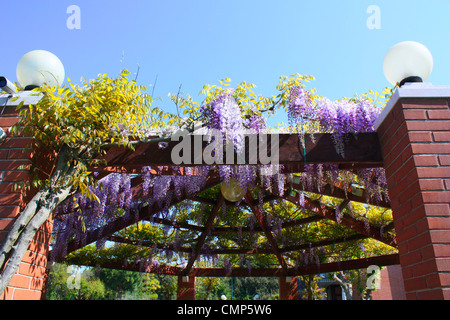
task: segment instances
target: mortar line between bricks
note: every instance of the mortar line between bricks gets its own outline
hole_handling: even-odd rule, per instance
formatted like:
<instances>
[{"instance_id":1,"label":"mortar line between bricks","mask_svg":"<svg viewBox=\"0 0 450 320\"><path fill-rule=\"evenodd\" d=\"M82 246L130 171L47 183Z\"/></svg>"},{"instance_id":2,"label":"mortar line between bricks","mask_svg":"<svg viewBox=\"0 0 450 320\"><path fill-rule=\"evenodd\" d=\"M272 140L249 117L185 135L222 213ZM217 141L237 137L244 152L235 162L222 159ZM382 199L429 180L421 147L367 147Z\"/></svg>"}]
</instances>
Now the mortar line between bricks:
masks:
<instances>
[{"instance_id":1,"label":"mortar line between bricks","mask_svg":"<svg viewBox=\"0 0 450 320\"><path fill-rule=\"evenodd\" d=\"M422 289L410 291L408 291L412 293L415 292L413 293L427 292L431 290L440 289L446 289L450 288L450 286L437 286L439 287L435 287L424 289Z\"/></svg>"},{"instance_id":2,"label":"mortar line between bricks","mask_svg":"<svg viewBox=\"0 0 450 320\"><path fill-rule=\"evenodd\" d=\"M416 263L412 264L408 264L407 267L414 267L421 264L431 261L435 261L438 259L444 259L448 257L431 257L431 258L424 260L422 260ZM415 278L426 276L430 274L437 273L450 273L450 271L435 271L419 276L412 277ZM422 246L422 248L414 250L415 251L409 251L409 252L402 255L403 254L399 254L401 259L403 255L404 256L409 255L407 254L413 253L417 251L419 251L424 248Z\"/></svg>"},{"instance_id":3,"label":"mortar line between bricks","mask_svg":"<svg viewBox=\"0 0 450 320\"><path fill-rule=\"evenodd\" d=\"M403 152L409 145L405 148L405 149L398 153L397 157L391 161L391 163L394 163L398 158L399 157L401 157ZM391 174L391 177L395 176L396 173L403 168L403 165L399 167ZM408 177L407 176L412 170L417 169L417 167L413 167L408 173L404 175L404 178ZM403 164L407 163L414 155L413 153L406 161L403 161ZM398 181L401 182L399 181L404 180L402 179Z\"/></svg>"}]
</instances>

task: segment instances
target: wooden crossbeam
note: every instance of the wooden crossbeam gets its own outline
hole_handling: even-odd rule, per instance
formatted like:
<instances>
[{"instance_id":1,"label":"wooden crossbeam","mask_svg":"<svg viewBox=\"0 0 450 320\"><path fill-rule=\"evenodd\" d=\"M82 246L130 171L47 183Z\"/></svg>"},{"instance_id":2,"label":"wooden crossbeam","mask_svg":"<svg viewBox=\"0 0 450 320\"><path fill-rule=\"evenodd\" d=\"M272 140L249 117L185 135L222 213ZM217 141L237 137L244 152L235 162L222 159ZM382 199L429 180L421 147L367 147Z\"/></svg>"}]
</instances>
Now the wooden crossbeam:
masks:
<instances>
[{"instance_id":1,"label":"wooden crossbeam","mask_svg":"<svg viewBox=\"0 0 450 320\"><path fill-rule=\"evenodd\" d=\"M300 266L296 268L289 268L288 271L289 276L298 276L333 272L351 270L361 269L369 267L370 265L385 266L399 264L399 258L398 254L393 254L391 255L386 255L359 259L328 263L307 265L308 266ZM250 271L246 268L234 268L228 276L233 277L246 277L250 276L255 277L271 277L284 276L285 270L278 268L254 268ZM200 277L223 277L227 276L225 270L221 269L205 269L193 269L191 276Z\"/></svg>"},{"instance_id":2,"label":"wooden crossbeam","mask_svg":"<svg viewBox=\"0 0 450 320\"><path fill-rule=\"evenodd\" d=\"M344 156L337 152L333 140L332 134L324 133L315 134L305 134L302 142L298 134L278 134L279 148L279 163L285 166L285 172L303 172L305 164L318 163L334 163L348 169L352 168L383 167L383 159L377 133L362 133L349 135L344 144ZM194 153L195 148L191 147L190 163L174 164L172 157L172 151L179 142L173 140L163 149L156 144L141 144L133 151L126 148L109 148L106 154L99 159L106 160L107 165L91 167L90 170L99 172L103 171L120 172L139 172L143 166L197 166L206 165L203 158ZM249 139L245 138L245 149L244 164L264 164L257 155L255 163L250 163L251 156L259 154L259 150L249 150ZM272 154L271 138L269 134L266 154ZM207 145L207 141L203 141L201 147L202 153ZM203 137L196 138L189 136L193 141L202 141ZM224 150L224 163L227 164L226 160L226 150ZM239 164L235 156L235 161L229 164Z\"/></svg>"},{"instance_id":3,"label":"wooden crossbeam","mask_svg":"<svg viewBox=\"0 0 450 320\"><path fill-rule=\"evenodd\" d=\"M342 215L340 223L336 221L335 213L335 209L327 206L319 201L313 200L305 197L305 208L308 210L313 212L326 218L334 221L355 231L374 239L396 248L397 243L395 237L388 234L381 235L379 228L375 228L369 225L365 225L362 221L357 220L354 218L347 215ZM293 196L289 194L285 194L280 198L282 198L295 204L300 205L299 200L299 195Z\"/></svg>"},{"instance_id":4,"label":"wooden crossbeam","mask_svg":"<svg viewBox=\"0 0 450 320\"><path fill-rule=\"evenodd\" d=\"M184 229L193 231L202 232L205 230L205 227L182 222L174 221L167 219L155 217L151 217L150 219L145 219L146 221L172 227L172 228L177 229Z\"/></svg>"},{"instance_id":5,"label":"wooden crossbeam","mask_svg":"<svg viewBox=\"0 0 450 320\"><path fill-rule=\"evenodd\" d=\"M296 276L352 270L367 268L371 265L384 266L395 265L400 263L398 254L393 254L389 255L385 255L344 261L302 266L295 268L289 268L288 272L290 276ZM286 276L285 271L281 268L252 268L250 272L247 268L233 268L230 274L227 270L220 268L193 268L188 276L201 277L246 277L250 276L255 277L273 277ZM104 268L143 272L170 275L183 275L184 268L168 266L161 265L161 266L150 265L144 261L140 261L136 263L123 264L123 262L111 261L102 262L100 267ZM96 267L97 263L93 262L89 266Z\"/></svg>"},{"instance_id":6,"label":"wooden crossbeam","mask_svg":"<svg viewBox=\"0 0 450 320\"><path fill-rule=\"evenodd\" d=\"M216 202L216 200L204 197L199 196L195 196L191 198L191 200L210 205L214 205ZM238 206L235 202L231 202L227 200L225 200L226 205L230 207L243 207L247 206L247 203L243 202L239 203ZM262 201L264 203L276 200L278 197L274 195L265 195Z\"/></svg>"},{"instance_id":7,"label":"wooden crossbeam","mask_svg":"<svg viewBox=\"0 0 450 320\"><path fill-rule=\"evenodd\" d=\"M205 227L181 222L174 221L167 219L155 217L151 217L150 219L144 219L147 221L164 225L169 226L176 229L184 229L193 231L202 232L205 230ZM244 233L253 232L261 232L263 231L259 225L252 227L215 227L211 228L210 234L236 233L240 232ZM284 222L281 224L281 228L285 228L297 226L308 223L316 222L326 218L316 215L313 216ZM273 227L268 226L268 230L272 231Z\"/></svg>"},{"instance_id":8,"label":"wooden crossbeam","mask_svg":"<svg viewBox=\"0 0 450 320\"><path fill-rule=\"evenodd\" d=\"M346 191L342 189L337 186L332 187L328 184L324 186L321 190L315 186L308 188L304 188L301 184L291 183L292 188L298 191L302 191L320 194L341 199L346 200L362 203L366 203L368 204L385 208L390 208L390 203L386 201L378 201L368 197L367 198L363 192L362 196L351 193L351 191Z\"/></svg>"},{"instance_id":9,"label":"wooden crossbeam","mask_svg":"<svg viewBox=\"0 0 450 320\"><path fill-rule=\"evenodd\" d=\"M359 240L367 238L367 236L359 234L331 239L326 239L314 242L301 244L291 245L279 248L279 252L282 253L290 252L320 247ZM200 249L199 255L203 253L212 254L274 254L273 249L263 248L218 248L214 249L210 249L206 252ZM123 243L142 246L140 247L155 247L162 250L173 250L175 246L173 243L155 243L152 241L127 239L127 238L112 235L107 239L118 243ZM192 253L192 247L183 246L176 249L179 252Z\"/></svg>"}]
</instances>

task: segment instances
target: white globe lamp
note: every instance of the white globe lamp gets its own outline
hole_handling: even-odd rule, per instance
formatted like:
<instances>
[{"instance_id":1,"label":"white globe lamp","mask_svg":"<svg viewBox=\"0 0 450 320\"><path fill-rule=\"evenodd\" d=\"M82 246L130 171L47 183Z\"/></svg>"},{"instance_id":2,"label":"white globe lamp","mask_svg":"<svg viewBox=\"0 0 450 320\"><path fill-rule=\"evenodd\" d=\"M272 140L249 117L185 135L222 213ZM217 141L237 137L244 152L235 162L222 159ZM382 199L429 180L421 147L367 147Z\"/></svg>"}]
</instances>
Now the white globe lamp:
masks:
<instances>
[{"instance_id":1,"label":"white globe lamp","mask_svg":"<svg viewBox=\"0 0 450 320\"><path fill-rule=\"evenodd\" d=\"M412 82L423 82L428 78L432 71L433 67L433 58L431 52L421 43L413 41L404 41L393 46L388 52L385 57L383 65L384 74L389 82L395 86L398 82L402 87L405 83Z\"/></svg>"},{"instance_id":2,"label":"white globe lamp","mask_svg":"<svg viewBox=\"0 0 450 320\"><path fill-rule=\"evenodd\" d=\"M239 182L235 178L231 178L228 182L225 182L225 181L221 183L221 192L224 198L229 201L232 202L236 202L240 200L244 197L246 191L245 188L242 188Z\"/></svg>"},{"instance_id":3,"label":"white globe lamp","mask_svg":"<svg viewBox=\"0 0 450 320\"><path fill-rule=\"evenodd\" d=\"M25 90L31 90L44 84L51 86L61 86L65 77L65 70L63 65L59 58L51 52L43 50L35 50L27 53L21 58L17 66L16 72L17 78L21 86L25 88Z\"/></svg>"}]
</instances>

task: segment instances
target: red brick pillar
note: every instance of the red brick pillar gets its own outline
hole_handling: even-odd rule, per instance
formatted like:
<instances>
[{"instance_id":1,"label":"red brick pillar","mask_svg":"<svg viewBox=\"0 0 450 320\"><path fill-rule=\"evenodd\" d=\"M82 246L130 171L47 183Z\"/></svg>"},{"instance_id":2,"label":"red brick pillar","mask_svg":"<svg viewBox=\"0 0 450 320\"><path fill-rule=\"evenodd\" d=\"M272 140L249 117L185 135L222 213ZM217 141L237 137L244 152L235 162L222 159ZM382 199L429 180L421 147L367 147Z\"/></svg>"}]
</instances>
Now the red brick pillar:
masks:
<instances>
[{"instance_id":1,"label":"red brick pillar","mask_svg":"<svg viewBox=\"0 0 450 320\"><path fill-rule=\"evenodd\" d=\"M297 278L295 277L279 277L279 299L282 300L298 300L298 293Z\"/></svg>"},{"instance_id":2,"label":"red brick pillar","mask_svg":"<svg viewBox=\"0 0 450 320\"><path fill-rule=\"evenodd\" d=\"M178 276L177 298L177 300L195 300L196 292L196 277L190 276Z\"/></svg>"},{"instance_id":3,"label":"red brick pillar","mask_svg":"<svg viewBox=\"0 0 450 320\"><path fill-rule=\"evenodd\" d=\"M403 279L401 265L391 265L383 268L380 273L380 278L379 289L377 289L371 293L372 300L405 300L406 298Z\"/></svg>"},{"instance_id":4,"label":"red brick pillar","mask_svg":"<svg viewBox=\"0 0 450 320\"><path fill-rule=\"evenodd\" d=\"M9 105L5 106L2 102L0 109L0 126L8 135L7 140L0 144L0 243L4 240L9 230L20 212L35 193L35 191L22 192L24 191L14 189L14 184L18 182L30 180L29 172L22 166L33 162L39 163L37 154L31 151L23 152L25 147L30 146L32 141L31 138L21 137L11 137L9 133L10 127L17 123L19 119L15 106ZM37 300L42 298L42 292L46 276L47 257L52 229L52 221L48 220L42 227L31 244L21 263L17 272L13 277L5 291L0 294L0 300Z\"/></svg>"},{"instance_id":5,"label":"red brick pillar","mask_svg":"<svg viewBox=\"0 0 450 320\"><path fill-rule=\"evenodd\" d=\"M407 299L450 299L450 125L450 112L449 107L450 87L439 87L422 84L420 85L407 85L397 90L384 110L377 129L380 139L389 190L405 290Z\"/></svg>"}]
</instances>

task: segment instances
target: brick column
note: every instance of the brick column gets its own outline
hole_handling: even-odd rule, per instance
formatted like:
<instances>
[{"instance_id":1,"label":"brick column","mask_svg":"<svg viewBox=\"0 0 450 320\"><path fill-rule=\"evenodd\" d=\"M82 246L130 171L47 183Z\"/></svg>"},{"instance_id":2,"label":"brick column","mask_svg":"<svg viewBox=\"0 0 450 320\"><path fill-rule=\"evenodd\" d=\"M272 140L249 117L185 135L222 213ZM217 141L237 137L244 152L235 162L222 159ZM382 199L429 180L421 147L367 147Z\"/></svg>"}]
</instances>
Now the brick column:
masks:
<instances>
[{"instance_id":1,"label":"brick column","mask_svg":"<svg viewBox=\"0 0 450 320\"><path fill-rule=\"evenodd\" d=\"M30 179L29 172L22 166L32 163L37 163L40 168L50 165L47 158L47 165L41 166L44 162L39 160L37 153L30 151L24 152L24 148L31 145L31 138L23 137L11 137L9 133L10 127L17 123L19 119L15 106L11 103L8 104L4 95L0 95L0 126L8 135L7 139L2 143L0 143L0 243L4 240L8 232L18 215L35 193L33 190L25 192L14 189L14 184L21 181L26 181ZM17 272L13 277L5 291L0 294L0 300L37 300L42 298L42 292L46 276L47 257L52 229L52 221L48 220L41 228L36 235L27 252L24 256ZM13 104L18 104L19 100Z\"/></svg>"},{"instance_id":2,"label":"brick column","mask_svg":"<svg viewBox=\"0 0 450 320\"><path fill-rule=\"evenodd\" d=\"M407 85L397 90L387 105L380 119L376 125L384 158L384 162L392 209L402 271L407 299L450 299L450 125L450 112L449 107L450 87L440 87L421 84L419 85Z\"/></svg>"},{"instance_id":3,"label":"brick column","mask_svg":"<svg viewBox=\"0 0 450 320\"><path fill-rule=\"evenodd\" d=\"M177 298L177 300L195 300L196 292L196 277L190 276L178 276Z\"/></svg>"},{"instance_id":4,"label":"brick column","mask_svg":"<svg viewBox=\"0 0 450 320\"><path fill-rule=\"evenodd\" d=\"M379 289L371 292L372 300L405 300L406 298L403 279L401 265L390 265L392 266L387 266L382 269L380 275L380 285Z\"/></svg>"},{"instance_id":5,"label":"brick column","mask_svg":"<svg viewBox=\"0 0 450 320\"><path fill-rule=\"evenodd\" d=\"M297 277L279 277L279 299L282 300L298 300L298 294Z\"/></svg>"}]
</instances>

